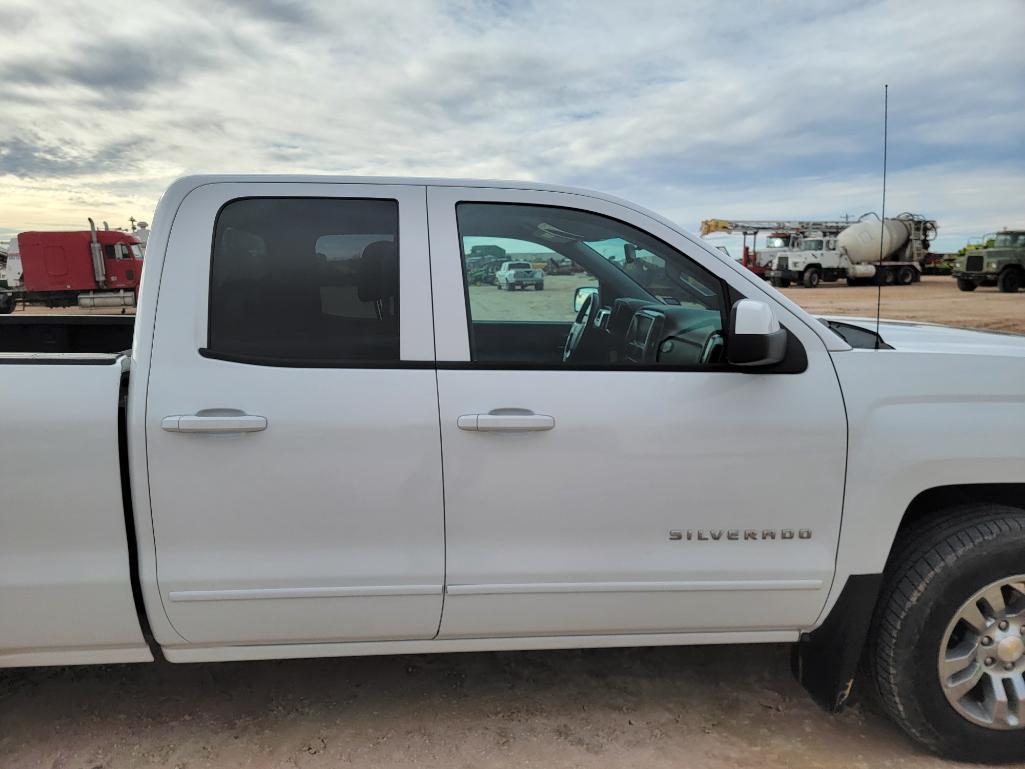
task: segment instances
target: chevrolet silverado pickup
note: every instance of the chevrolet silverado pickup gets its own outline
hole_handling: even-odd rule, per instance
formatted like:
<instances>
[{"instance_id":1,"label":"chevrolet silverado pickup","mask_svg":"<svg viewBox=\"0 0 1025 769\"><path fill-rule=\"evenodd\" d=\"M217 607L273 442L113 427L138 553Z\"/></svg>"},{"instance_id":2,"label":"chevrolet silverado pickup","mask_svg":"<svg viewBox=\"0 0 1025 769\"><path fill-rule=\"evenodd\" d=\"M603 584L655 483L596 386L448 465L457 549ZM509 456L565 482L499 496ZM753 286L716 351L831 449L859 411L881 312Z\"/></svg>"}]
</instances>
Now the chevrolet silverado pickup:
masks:
<instances>
[{"instance_id":1,"label":"chevrolet silverado pickup","mask_svg":"<svg viewBox=\"0 0 1025 769\"><path fill-rule=\"evenodd\" d=\"M515 649L778 642L792 643L794 673L818 703L835 712L849 700L855 682L874 686L885 709L911 737L938 753L978 760L1025 759L1025 337L905 323L812 317L724 254L654 213L600 193L530 183L288 176L196 176L175 181L159 202L135 318L8 316L0 320L3 439L0 443L0 666L219 660ZM531 302L466 280L466 257L478 243L498 244L508 252L554 252L577 266ZM660 275L642 286L620 257L626 252Z\"/></svg>"}]
</instances>

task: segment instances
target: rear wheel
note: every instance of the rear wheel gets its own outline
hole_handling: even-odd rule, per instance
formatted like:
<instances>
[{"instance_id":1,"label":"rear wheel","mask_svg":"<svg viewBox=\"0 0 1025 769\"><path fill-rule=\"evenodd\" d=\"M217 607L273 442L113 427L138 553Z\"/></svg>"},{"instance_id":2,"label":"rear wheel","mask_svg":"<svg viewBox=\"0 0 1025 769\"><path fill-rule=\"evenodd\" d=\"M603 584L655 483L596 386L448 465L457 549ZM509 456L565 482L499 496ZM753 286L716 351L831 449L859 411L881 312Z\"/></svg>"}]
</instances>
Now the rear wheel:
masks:
<instances>
[{"instance_id":1,"label":"rear wheel","mask_svg":"<svg viewBox=\"0 0 1025 769\"><path fill-rule=\"evenodd\" d=\"M821 280L821 274L818 268L810 267L805 270L803 277L803 285L807 288L816 288L819 284Z\"/></svg>"},{"instance_id":2,"label":"rear wheel","mask_svg":"<svg viewBox=\"0 0 1025 769\"><path fill-rule=\"evenodd\" d=\"M1007 293L1015 293L1021 289L1023 282L1022 272L1015 268L1006 268L1000 275L998 279L998 287L999 291Z\"/></svg>"},{"instance_id":3,"label":"rear wheel","mask_svg":"<svg viewBox=\"0 0 1025 769\"><path fill-rule=\"evenodd\" d=\"M542 281L541 283L536 283L534 287L536 291L541 291L544 289L544 285Z\"/></svg>"},{"instance_id":4,"label":"rear wheel","mask_svg":"<svg viewBox=\"0 0 1025 769\"><path fill-rule=\"evenodd\" d=\"M969 292L973 291L977 288L977 284L973 281L969 279L963 278L957 278L957 286L960 291Z\"/></svg>"},{"instance_id":5,"label":"rear wheel","mask_svg":"<svg viewBox=\"0 0 1025 769\"><path fill-rule=\"evenodd\" d=\"M904 265L900 268L897 274L897 282L901 285L910 285L915 279L915 271L912 267Z\"/></svg>"},{"instance_id":6,"label":"rear wheel","mask_svg":"<svg viewBox=\"0 0 1025 769\"><path fill-rule=\"evenodd\" d=\"M867 651L871 672L885 710L910 736L933 751L949 757L974 761L1021 761L1025 755L1025 510L1002 505L976 504L953 508L910 528L895 546L887 568Z\"/></svg>"}]
</instances>

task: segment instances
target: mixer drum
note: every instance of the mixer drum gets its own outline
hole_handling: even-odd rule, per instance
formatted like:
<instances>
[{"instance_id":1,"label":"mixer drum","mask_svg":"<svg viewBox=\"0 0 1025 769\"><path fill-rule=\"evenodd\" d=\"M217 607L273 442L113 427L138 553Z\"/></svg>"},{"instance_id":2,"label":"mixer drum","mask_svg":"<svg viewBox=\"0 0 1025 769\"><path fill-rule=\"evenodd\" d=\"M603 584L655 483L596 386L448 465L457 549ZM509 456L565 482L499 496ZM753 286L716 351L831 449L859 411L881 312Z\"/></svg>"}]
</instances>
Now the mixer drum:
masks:
<instances>
[{"instance_id":1,"label":"mixer drum","mask_svg":"<svg viewBox=\"0 0 1025 769\"><path fill-rule=\"evenodd\" d=\"M844 229L837 237L837 247L845 250L852 263L877 262L880 258L880 242L882 229L882 258L887 259L904 247L909 238L909 230L902 221L894 219L887 219L882 222L873 220L858 222Z\"/></svg>"}]
</instances>

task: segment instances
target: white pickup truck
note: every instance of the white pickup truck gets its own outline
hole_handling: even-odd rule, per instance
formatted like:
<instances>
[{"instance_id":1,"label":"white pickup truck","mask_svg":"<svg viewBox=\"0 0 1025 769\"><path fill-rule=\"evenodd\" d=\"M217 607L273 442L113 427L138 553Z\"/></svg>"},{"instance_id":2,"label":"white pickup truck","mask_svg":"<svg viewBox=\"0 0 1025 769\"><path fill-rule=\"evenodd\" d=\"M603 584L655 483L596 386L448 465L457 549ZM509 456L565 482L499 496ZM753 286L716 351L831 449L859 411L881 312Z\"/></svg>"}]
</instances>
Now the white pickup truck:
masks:
<instances>
[{"instance_id":1,"label":"white pickup truck","mask_svg":"<svg viewBox=\"0 0 1025 769\"><path fill-rule=\"evenodd\" d=\"M529 262L519 261L508 261L503 263L495 275L495 284L498 289L512 290L517 288L522 289L530 286L539 291L544 289L544 272L540 269L533 268Z\"/></svg>"},{"instance_id":2,"label":"white pickup truck","mask_svg":"<svg viewBox=\"0 0 1025 769\"><path fill-rule=\"evenodd\" d=\"M136 319L8 316L0 321L3 439L0 443L0 666L140 662L162 657L173 662L509 649L770 642L794 643L794 670L816 701L833 711L845 705L859 669L895 720L916 740L945 755L992 760L1025 759L1025 338L903 323L882 323L814 318L714 248L653 213L599 193L526 183L317 177L199 176L175 181L158 205ZM476 242L563 255L588 275L589 287L544 293L545 308L466 284L464 258ZM643 287L617 259L627 250L662 275Z\"/></svg>"}]
</instances>

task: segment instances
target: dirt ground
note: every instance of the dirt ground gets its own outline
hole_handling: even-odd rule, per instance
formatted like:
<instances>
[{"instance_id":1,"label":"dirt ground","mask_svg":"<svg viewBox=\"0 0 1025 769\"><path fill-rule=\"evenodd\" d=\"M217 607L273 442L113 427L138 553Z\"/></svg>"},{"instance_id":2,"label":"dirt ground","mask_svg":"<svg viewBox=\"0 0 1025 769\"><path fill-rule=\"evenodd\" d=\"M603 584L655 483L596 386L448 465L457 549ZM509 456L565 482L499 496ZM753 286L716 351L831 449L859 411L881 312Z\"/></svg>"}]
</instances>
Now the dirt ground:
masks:
<instances>
[{"instance_id":1,"label":"dirt ground","mask_svg":"<svg viewBox=\"0 0 1025 769\"><path fill-rule=\"evenodd\" d=\"M622 767L710 769L917 768L964 765L943 762L915 747L868 703L833 717L817 709L790 676L787 646L772 645L438 655L189 665L167 664L3 671L0 675L0 766L13 768L106 769L178 769L378 767L539 767Z\"/></svg>"},{"instance_id":2,"label":"dirt ground","mask_svg":"<svg viewBox=\"0 0 1025 769\"><path fill-rule=\"evenodd\" d=\"M0 671L0 767L70 769L329 767L648 767L810 769L817 767L894 768L953 766L920 751L867 701L836 717L819 711L789 674L788 647L770 645L441 655L192 665L166 664ZM883 288L882 316L1025 333L1025 293L1008 296L983 287L973 293L959 293L951 278L928 277L916 286ZM574 288L587 282L582 276L550 276L543 292L499 292L489 285L471 289L471 300L487 317L571 320ZM795 288L784 292L814 313L875 316L876 288L828 284L814 290Z\"/></svg>"},{"instance_id":3,"label":"dirt ground","mask_svg":"<svg viewBox=\"0 0 1025 769\"><path fill-rule=\"evenodd\" d=\"M923 321L961 327L989 329L1025 333L1025 291L1014 294L1003 294L994 287L980 287L973 292L959 292L953 278L942 276L924 276L921 282L907 286L891 286L882 288L881 318ZM783 289L783 293L811 313L822 314L875 317L878 289L874 286L847 286L845 282L825 283L814 289L796 288Z\"/></svg>"}]
</instances>

